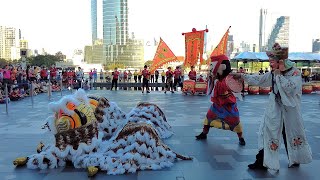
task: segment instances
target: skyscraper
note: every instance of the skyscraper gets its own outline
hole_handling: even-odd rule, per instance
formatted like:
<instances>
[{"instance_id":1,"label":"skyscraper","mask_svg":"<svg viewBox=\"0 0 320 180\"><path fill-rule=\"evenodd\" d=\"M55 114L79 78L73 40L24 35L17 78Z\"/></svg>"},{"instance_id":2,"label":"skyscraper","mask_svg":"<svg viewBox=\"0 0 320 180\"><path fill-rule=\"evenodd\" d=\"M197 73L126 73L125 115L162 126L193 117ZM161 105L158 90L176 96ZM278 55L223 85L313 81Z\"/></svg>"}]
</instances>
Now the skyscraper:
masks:
<instances>
[{"instance_id":1,"label":"skyscraper","mask_svg":"<svg viewBox=\"0 0 320 180\"><path fill-rule=\"evenodd\" d=\"M3 58L7 60L12 60L17 57L16 56L17 52L13 52L14 49L16 49L17 38L16 37L16 29L12 27L10 27L0 26L0 58Z\"/></svg>"},{"instance_id":2,"label":"skyscraper","mask_svg":"<svg viewBox=\"0 0 320 180\"><path fill-rule=\"evenodd\" d=\"M103 3L103 40L105 45L124 45L126 44L129 37L128 26L128 7L127 0L104 0Z\"/></svg>"},{"instance_id":3,"label":"skyscraper","mask_svg":"<svg viewBox=\"0 0 320 180\"><path fill-rule=\"evenodd\" d=\"M98 26L97 19L97 0L91 0L91 20L92 36L92 44L94 44L95 40L97 40L98 29L97 24Z\"/></svg>"},{"instance_id":4,"label":"skyscraper","mask_svg":"<svg viewBox=\"0 0 320 180\"><path fill-rule=\"evenodd\" d=\"M228 37L227 46L227 55L230 59L230 56L232 53L234 49L234 42L233 35L229 35Z\"/></svg>"},{"instance_id":5,"label":"skyscraper","mask_svg":"<svg viewBox=\"0 0 320 180\"><path fill-rule=\"evenodd\" d=\"M128 15L128 5L127 0L91 0L91 10L92 32L92 62L97 61L98 63L98 59L101 59L101 64L107 65L114 64L121 64L127 67L142 67L144 60L144 53L143 42L140 40L134 38L136 37L129 38ZM102 31L102 42L97 44L96 45L97 40L101 39L100 34Z\"/></svg>"},{"instance_id":6,"label":"skyscraper","mask_svg":"<svg viewBox=\"0 0 320 180\"><path fill-rule=\"evenodd\" d=\"M265 51L266 42L265 41L265 31L266 21L267 9L260 9L260 13L259 26L259 50L260 52Z\"/></svg>"},{"instance_id":7,"label":"skyscraper","mask_svg":"<svg viewBox=\"0 0 320 180\"><path fill-rule=\"evenodd\" d=\"M267 47L268 45L268 50L272 49L272 45L273 46L275 42L279 43L280 45L284 47L288 47L289 45L289 17L287 16L282 16L277 19L276 24L275 24L269 37Z\"/></svg>"},{"instance_id":8,"label":"skyscraper","mask_svg":"<svg viewBox=\"0 0 320 180\"><path fill-rule=\"evenodd\" d=\"M315 53L320 53L320 39L313 39L312 46L312 52Z\"/></svg>"}]
</instances>

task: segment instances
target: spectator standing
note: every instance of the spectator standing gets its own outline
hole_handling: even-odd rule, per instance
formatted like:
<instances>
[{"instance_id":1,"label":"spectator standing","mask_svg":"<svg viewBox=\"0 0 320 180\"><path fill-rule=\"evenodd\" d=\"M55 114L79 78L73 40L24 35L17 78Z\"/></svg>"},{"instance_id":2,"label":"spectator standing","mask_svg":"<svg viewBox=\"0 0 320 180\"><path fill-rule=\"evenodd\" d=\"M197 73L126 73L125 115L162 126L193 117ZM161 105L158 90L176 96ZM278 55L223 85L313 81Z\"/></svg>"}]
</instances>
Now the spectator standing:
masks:
<instances>
[{"instance_id":1,"label":"spectator standing","mask_svg":"<svg viewBox=\"0 0 320 180\"><path fill-rule=\"evenodd\" d=\"M305 82L309 82L310 80L309 81L310 71L309 73L308 69L306 69L303 74Z\"/></svg>"},{"instance_id":2,"label":"spectator standing","mask_svg":"<svg viewBox=\"0 0 320 180\"><path fill-rule=\"evenodd\" d=\"M149 84L149 79L150 73L147 68L147 64L146 66L145 64L144 69L142 72L143 79L142 86L142 93L144 93L144 88L146 88L146 92L149 93L150 93L149 89L149 85L148 82Z\"/></svg>"},{"instance_id":3,"label":"spectator standing","mask_svg":"<svg viewBox=\"0 0 320 180\"><path fill-rule=\"evenodd\" d=\"M259 71L259 75L263 75L264 73L263 69L261 68Z\"/></svg>"},{"instance_id":4,"label":"spectator standing","mask_svg":"<svg viewBox=\"0 0 320 180\"><path fill-rule=\"evenodd\" d=\"M10 70L8 65L6 65L4 70L2 71L3 73L3 84L11 84L11 70Z\"/></svg>"},{"instance_id":5,"label":"spectator standing","mask_svg":"<svg viewBox=\"0 0 320 180\"><path fill-rule=\"evenodd\" d=\"M117 92L118 80L120 72L119 73L118 68L115 68L114 72L112 73L113 77L112 81L111 92L114 86L115 86L115 89Z\"/></svg>"},{"instance_id":6,"label":"spectator standing","mask_svg":"<svg viewBox=\"0 0 320 180\"><path fill-rule=\"evenodd\" d=\"M159 76L159 71L157 70L155 70L155 81L157 84Z\"/></svg>"},{"instance_id":7,"label":"spectator standing","mask_svg":"<svg viewBox=\"0 0 320 180\"><path fill-rule=\"evenodd\" d=\"M123 73L123 82L127 82L128 76L128 72L127 74L126 69Z\"/></svg>"},{"instance_id":8,"label":"spectator standing","mask_svg":"<svg viewBox=\"0 0 320 180\"><path fill-rule=\"evenodd\" d=\"M56 79L57 71L57 70L54 64L53 64L50 69L50 78L51 80L55 80Z\"/></svg>"},{"instance_id":9,"label":"spectator standing","mask_svg":"<svg viewBox=\"0 0 320 180\"><path fill-rule=\"evenodd\" d=\"M97 71L94 67L93 74L93 75L94 83L98 82L97 81Z\"/></svg>"},{"instance_id":10,"label":"spectator standing","mask_svg":"<svg viewBox=\"0 0 320 180\"><path fill-rule=\"evenodd\" d=\"M168 67L168 71L166 73L166 88L164 93L166 93L166 91L171 89L171 92L174 93L173 88L173 78L172 80L174 72L171 70L171 67Z\"/></svg>"},{"instance_id":11,"label":"spectator standing","mask_svg":"<svg viewBox=\"0 0 320 180\"><path fill-rule=\"evenodd\" d=\"M134 76L134 80L136 84L137 82L138 74L137 70L135 70L133 76Z\"/></svg>"},{"instance_id":12,"label":"spectator standing","mask_svg":"<svg viewBox=\"0 0 320 180\"><path fill-rule=\"evenodd\" d=\"M141 69L138 73L138 82L141 83L142 74L142 70Z\"/></svg>"},{"instance_id":13,"label":"spectator standing","mask_svg":"<svg viewBox=\"0 0 320 180\"><path fill-rule=\"evenodd\" d=\"M154 76L155 72L153 71L154 72L150 72L151 76L151 83L154 83Z\"/></svg>"},{"instance_id":14,"label":"spectator standing","mask_svg":"<svg viewBox=\"0 0 320 180\"><path fill-rule=\"evenodd\" d=\"M41 80L45 81L49 80L46 78L48 77L47 68L45 67L44 66L40 72Z\"/></svg>"},{"instance_id":15,"label":"spectator standing","mask_svg":"<svg viewBox=\"0 0 320 180\"><path fill-rule=\"evenodd\" d=\"M76 73L76 79L79 87L81 87L81 85L84 75L84 73L81 67L78 67L78 71Z\"/></svg>"},{"instance_id":16,"label":"spectator standing","mask_svg":"<svg viewBox=\"0 0 320 180\"><path fill-rule=\"evenodd\" d=\"M90 70L89 75L89 81L91 82L93 79L93 72L94 71Z\"/></svg>"},{"instance_id":17,"label":"spectator standing","mask_svg":"<svg viewBox=\"0 0 320 180\"><path fill-rule=\"evenodd\" d=\"M128 72L128 82L131 82L132 74L130 70Z\"/></svg>"},{"instance_id":18,"label":"spectator standing","mask_svg":"<svg viewBox=\"0 0 320 180\"><path fill-rule=\"evenodd\" d=\"M103 82L103 72L101 68L100 73L100 82Z\"/></svg>"},{"instance_id":19,"label":"spectator standing","mask_svg":"<svg viewBox=\"0 0 320 180\"><path fill-rule=\"evenodd\" d=\"M190 80L192 80L196 81L196 72L194 66L191 66L191 70L188 75Z\"/></svg>"},{"instance_id":20,"label":"spectator standing","mask_svg":"<svg viewBox=\"0 0 320 180\"><path fill-rule=\"evenodd\" d=\"M181 79L181 73L180 68L181 67L177 66L174 72L174 83L173 88L174 86L174 91L178 90L177 89L177 84L179 87Z\"/></svg>"}]
</instances>

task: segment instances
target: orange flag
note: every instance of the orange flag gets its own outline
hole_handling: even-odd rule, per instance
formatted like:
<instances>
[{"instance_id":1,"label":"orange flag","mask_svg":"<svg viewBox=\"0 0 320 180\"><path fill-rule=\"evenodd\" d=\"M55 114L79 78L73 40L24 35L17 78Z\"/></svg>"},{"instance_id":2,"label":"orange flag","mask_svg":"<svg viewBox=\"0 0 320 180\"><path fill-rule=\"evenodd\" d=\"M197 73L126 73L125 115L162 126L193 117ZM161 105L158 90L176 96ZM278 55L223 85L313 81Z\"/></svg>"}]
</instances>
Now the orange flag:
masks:
<instances>
[{"instance_id":1,"label":"orange flag","mask_svg":"<svg viewBox=\"0 0 320 180\"><path fill-rule=\"evenodd\" d=\"M153 62L150 68L150 72L156 71L155 70L163 65L168 63L170 62L177 61L177 58L165 42L160 37L160 41L158 46L154 57Z\"/></svg>"},{"instance_id":2,"label":"orange flag","mask_svg":"<svg viewBox=\"0 0 320 180\"><path fill-rule=\"evenodd\" d=\"M227 51L227 45L228 37L229 29L232 27L230 26L222 38L219 44L218 45L213 51L210 56L210 57L215 56L222 55L226 55ZM209 59L207 64L210 64L210 60Z\"/></svg>"}]
</instances>

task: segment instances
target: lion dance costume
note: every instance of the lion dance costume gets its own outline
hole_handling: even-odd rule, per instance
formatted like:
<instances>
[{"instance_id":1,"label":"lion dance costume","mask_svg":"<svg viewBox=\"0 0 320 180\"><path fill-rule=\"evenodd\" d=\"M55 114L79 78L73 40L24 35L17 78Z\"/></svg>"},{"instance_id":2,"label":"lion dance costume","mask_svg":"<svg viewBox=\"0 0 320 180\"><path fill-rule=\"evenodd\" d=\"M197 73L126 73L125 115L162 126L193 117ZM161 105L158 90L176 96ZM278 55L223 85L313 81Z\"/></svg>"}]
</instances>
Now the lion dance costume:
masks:
<instances>
[{"instance_id":1,"label":"lion dance costume","mask_svg":"<svg viewBox=\"0 0 320 180\"><path fill-rule=\"evenodd\" d=\"M228 59L225 55L220 55L211 57L210 70L210 75L217 78L214 85L210 85L214 87L213 95L211 98L212 104L208 111L204 120L204 124L203 131L200 135L196 136L197 140L206 139L210 128L211 127L227 130L230 130L236 132L239 138L239 145L245 145L245 141L242 135L242 126L240 122L239 113L236 102L236 98L233 93L227 85L226 78L232 70L230 63ZM213 82L213 79L210 81Z\"/></svg>"},{"instance_id":2,"label":"lion dance costume","mask_svg":"<svg viewBox=\"0 0 320 180\"><path fill-rule=\"evenodd\" d=\"M134 173L139 170L155 170L172 166L175 159L190 160L191 158L176 153L163 143L161 138L167 138L173 135L170 124L169 125L163 112L157 105L144 102L138 104L130 113L126 114L114 103L108 101L105 97L87 96L83 90L79 89L75 94L63 97L60 101L49 104L49 108L54 112L54 116L48 118L44 127L54 134L56 143L47 146L40 142L37 148L37 153L26 157L21 157L14 160L14 165L19 166L27 164L27 168L38 169L55 168L71 164L76 168L87 168L89 176L93 176L99 171L104 171L108 174L115 174Z\"/></svg>"}]
</instances>

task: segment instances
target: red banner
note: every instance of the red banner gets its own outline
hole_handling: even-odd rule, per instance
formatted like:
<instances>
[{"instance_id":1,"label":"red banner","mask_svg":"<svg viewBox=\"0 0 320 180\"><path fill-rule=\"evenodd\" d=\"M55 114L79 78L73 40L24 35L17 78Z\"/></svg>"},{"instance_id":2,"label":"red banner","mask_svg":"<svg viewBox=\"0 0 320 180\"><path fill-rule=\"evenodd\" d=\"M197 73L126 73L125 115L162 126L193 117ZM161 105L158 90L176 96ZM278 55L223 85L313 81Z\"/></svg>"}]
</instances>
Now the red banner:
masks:
<instances>
[{"instance_id":1,"label":"red banner","mask_svg":"<svg viewBox=\"0 0 320 180\"><path fill-rule=\"evenodd\" d=\"M177 61L177 58L165 42L160 37L160 41L154 57L153 62L150 68L150 72L156 71L155 70L163 65L168 63L170 62Z\"/></svg>"},{"instance_id":2,"label":"red banner","mask_svg":"<svg viewBox=\"0 0 320 180\"><path fill-rule=\"evenodd\" d=\"M232 27L230 26L222 38L219 44L218 45L213 51L210 56L210 57L215 56L222 55L226 55L227 51L227 45L228 39L229 29ZM207 64L210 64L210 60L209 59Z\"/></svg>"},{"instance_id":3,"label":"red banner","mask_svg":"<svg viewBox=\"0 0 320 180\"><path fill-rule=\"evenodd\" d=\"M184 33L182 34L185 35L185 59L184 66L186 67L195 66L197 63L198 59L200 59L200 63L204 62L203 61L204 40L204 33L209 31L206 29L207 30L196 31L195 27L194 29L193 27L192 32Z\"/></svg>"}]
</instances>

